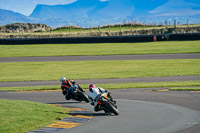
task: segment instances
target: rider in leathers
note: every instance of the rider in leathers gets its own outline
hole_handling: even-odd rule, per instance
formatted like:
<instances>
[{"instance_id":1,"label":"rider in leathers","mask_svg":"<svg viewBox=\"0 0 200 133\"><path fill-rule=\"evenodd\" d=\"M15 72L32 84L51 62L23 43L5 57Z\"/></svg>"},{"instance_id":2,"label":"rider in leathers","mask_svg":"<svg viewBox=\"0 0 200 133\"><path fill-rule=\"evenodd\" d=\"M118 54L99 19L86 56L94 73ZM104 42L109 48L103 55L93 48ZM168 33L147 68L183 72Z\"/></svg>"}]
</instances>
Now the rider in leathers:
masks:
<instances>
[{"instance_id":1,"label":"rider in leathers","mask_svg":"<svg viewBox=\"0 0 200 133\"><path fill-rule=\"evenodd\" d=\"M71 94L70 87L74 86L76 83L74 80L67 79L64 77L63 76L60 80L61 83L61 87L63 95L65 95L66 100L72 99L71 98ZM78 84L78 88L83 92L83 90Z\"/></svg>"},{"instance_id":2,"label":"rider in leathers","mask_svg":"<svg viewBox=\"0 0 200 133\"><path fill-rule=\"evenodd\" d=\"M92 105L94 106L94 109L96 112L102 110L97 103L99 99L98 99L102 93L107 93L109 98L113 101L112 96L111 98L110 92L109 92L106 90L102 88L98 87L97 88L94 84L90 84L89 87L88 97L91 104Z\"/></svg>"}]
</instances>

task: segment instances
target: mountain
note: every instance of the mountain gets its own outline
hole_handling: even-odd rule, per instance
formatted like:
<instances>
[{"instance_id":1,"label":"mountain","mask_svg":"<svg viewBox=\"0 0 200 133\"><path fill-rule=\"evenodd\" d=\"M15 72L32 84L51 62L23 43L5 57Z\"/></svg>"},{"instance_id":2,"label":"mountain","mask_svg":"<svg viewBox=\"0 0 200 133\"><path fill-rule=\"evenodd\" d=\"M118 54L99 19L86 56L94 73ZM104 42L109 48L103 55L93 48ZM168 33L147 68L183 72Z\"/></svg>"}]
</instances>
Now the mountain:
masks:
<instances>
[{"instance_id":1,"label":"mountain","mask_svg":"<svg viewBox=\"0 0 200 133\"><path fill-rule=\"evenodd\" d=\"M139 16L134 15L137 17L138 18L142 18L143 16L143 20L147 21L150 20L156 22L162 22L170 20L172 21L168 23L173 23L173 22L175 19L179 21L179 23L186 23L188 19L189 20L194 23L195 22L196 24L196 21L199 17L200 19L200 2L193 0L175 0L177 1L172 0L168 0L163 4L161 4L161 5L154 8L146 12L145 15ZM134 14L134 12L132 13ZM136 12L135 14L137 14Z\"/></svg>"},{"instance_id":2,"label":"mountain","mask_svg":"<svg viewBox=\"0 0 200 133\"><path fill-rule=\"evenodd\" d=\"M88 17L87 12L88 12L93 9L98 7L99 6L103 6L108 2L102 2L98 0L78 0L73 3L65 5L56 5L52 6L46 5L37 5L33 12L30 16L30 17L35 18L39 18L43 20L44 19L61 18L65 18L70 19L75 17L78 18Z\"/></svg>"},{"instance_id":3,"label":"mountain","mask_svg":"<svg viewBox=\"0 0 200 133\"><path fill-rule=\"evenodd\" d=\"M90 18L105 18L103 19L108 18L123 18L121 19L128 17L134 10L134 2L133 4L132 0L117 0L117 3L116 0L109 0L111 1L107 1L107 3L103 6L99 6L95 9L90 11L89 13L88 11L88 16L89 14Z\"/></svg>"},{"instance_id":4,"label":"mountain","mask_svg":"<svg viewBox=\"0 0 200 133\"><path fill-rule=\"evenodd\" d=\"M125 21L140 21L150 22L154 21L157 22L176 19L182 21L186 22L187 19L190 19L190 22L195 19L198 20L200 17L200 1L194 0L110 0L106 1L96 0L78 0L72 3L63 5L45 5L40 4L36 6L32 13L29 17L16 13L9 11L11 13L9 15L5 15L6 13L0 13L1 21L0 19L0 24L15 21L20 21L24 22L29 21L36 23L43 23L55 27L67 25L78 25L84 27L103 25L111 23L121 23Z\"/></svg>"},{"instance_id":5,"label":"mountain","mask_svg":"<svg viewBox=\"0 0 200 133\"><path fill-rule=\"evenodd\" d=\"M73 3L65 5L57 5L53 6L43 5L38 5L30 16L30 17L37 18L44 21L48 19L48 23L55 22L58 18L60 21L60 25L65 24L64 25L68 24L84 26L102 25L108 23L120 23L126 20L138 20L151 18L148 21L152 20L153 17L155 21L161 19L159 18L166 19L184 16L183 18L186 19L185 17L200 16L200 2L193 0L154 0L111 0L107 1L93 0L78 0Z\"/></svg>"},{"instance_id":6,"label":"mountain","mask_svg":"<svg viewBox=\"0 0 200 133\"><path fill-rule=\"evenodd\" d=\"M199 15L200 13L200 4L193 3L191 2L187 2L183 0L176 0L176 2L173 1L175 0L169 0L168 2L154 9L149 12L151 14L153 14L157 16L178 16L189 15L187 16L192 15Z\"/></svg>"},{"instance_id":7,"label":"mountain","mask_svg":"<svg viewBox=\"0 0 200 133\"><path fill-rule=\"evenodd\" d=\"M132 16L136 16L145 15L150 11L156 8L161 5L166 4L164 3L168 2L168 0L132 0L132 1L134 5L134 11L132 12Z\"/></svg>"},{"instance_id":8,"label":"mountain","mask_svg":"<svg viewBox=\"0 0 200 133\"><path fill-rule=\"evenodd\" d=\"M30 22L30 21L29 17L23 15L19 13L8 10L0 9L0 24L3 25L10 23L23 22Z\"/></svg>"},{"instance_id":9,"label":"mountain","mask_svg":"<svg viewBox=\"0 0 200 133\"><path fill-rule=\"evenodd\" d=\"M75 2L70 4L64 5L57 5L53 6L45 5L37 5L30 17L43 19L62 18L66 18L70 19L75 18L82 18L87 17L85 18L90 18L94 19L95 18L102 19L109 18L114 17L112 18L119 17L124 17L122 18L129 16L134 9L134 5L132 1L133 0L118 0L116 3L116 0L104 1L105 2L98 0L79 0Z\"/></svg>"}]
</instances>

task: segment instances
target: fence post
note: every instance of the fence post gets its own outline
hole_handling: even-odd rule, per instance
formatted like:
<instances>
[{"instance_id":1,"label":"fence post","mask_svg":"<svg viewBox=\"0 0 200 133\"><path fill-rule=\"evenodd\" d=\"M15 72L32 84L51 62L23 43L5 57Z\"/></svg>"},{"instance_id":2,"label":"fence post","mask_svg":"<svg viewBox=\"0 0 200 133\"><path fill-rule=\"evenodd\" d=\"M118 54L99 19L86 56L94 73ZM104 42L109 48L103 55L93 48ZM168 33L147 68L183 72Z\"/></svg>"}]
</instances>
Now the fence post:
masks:
<instances>
[{"instance_id":1,"label":"fence post","mask_svg":"<svg viewBox=\"0 0 200 133\"><path fill-rule=\"evenodd\" d=\"M82 29L80 27L80 35L82 33Z\"/></svg>"},{"instance_id":2,"label":"fence post","mask_svg":"<svg viewBox=\"0 0 200 133\"><path fill-rule=\"evenodd\" d=\"M121 24L119 24L120 30L121 34L122 33Z\"/></svg>"},{"instance_id":3,"label":"fence post","mask_svg":"<svg viewBox=\"0 0 200 133\"><path fill-rule=\"evenodd\" d=\"M109 24L109 33L111 36L111 31L110 26Z\"/></svg>"},{"instance_id":4,"label":"fence post","mask_svg":"<svg viewBox=\"0 0 200 133\"><path fill-rule=\"evenodd\" d=\"M189 19L187 19L187 25L189 28Z\"/></svg>"},{"instance_id":5,"label":"fence post","mask_svg":"<svg viewBox=\"0 0 200 133\"><path fill-rule=\"evenodd\" d=\"M72 33L71 30L71 28L73 27L69 26L70 31L70 35Z\"/></svg>"},{"instance_id":6,"label":"fence post","mask_svg":"<svg viewBox=\"0 0 200 133\"><path fill-rule=\"evenodd\" d=\"M133 24L131 22L131 31L133 34Z\"/></svg>"},{"instance_id":7,"label":"fence post","mask_svg":"<svg viewBox=\"0 0 200 133\"><path fill-rule=\"evenodd\" d=\"M61 26L60 29L60 35L62 33L61 30Z\"/></svg>"},{"instance_id":8,"label":"fence post","mask_svg":"<svg viewBox=\"0 0 200 133\"><path fill-rule=\"evenodd\" d=\"M101 31L100 26L98 25L99 34Z\"/></svg>"},{"instance_id":9,"label":"fence post","mask_svg":"<svg viewBox=\"0 0 200 133\"><path fill-rule=\"evenodd\" d=\"M42 34L42 25L41 27L41 36Z\"/></svg>"},{"instance_id":10,"label":"fence post","mask_svg":"<svg viewBox=\"0 0 200 133\"><path fill-rule=\"evenodd\" d=\"M21 35L23 35L22 26L21 24L20 27Z\"/></svg>"},{"instance_id":11,"label":"fence post","mask_svg":"<svg viewBox=\"0 0 200 133\"><path fill-rule=\"evenodd\" d=\"M174 28L176 28L176 20L174 20Z\"/></svg>"},{"instance_id":12,"label":"fence post","mask_svg":"<svg viewBox=\"0 0 200 133\"><path fill-rule=\"evenodd\" d=\"M168 28L168 21L165 21L166 29Z\"/></svg>"}]
</instances>

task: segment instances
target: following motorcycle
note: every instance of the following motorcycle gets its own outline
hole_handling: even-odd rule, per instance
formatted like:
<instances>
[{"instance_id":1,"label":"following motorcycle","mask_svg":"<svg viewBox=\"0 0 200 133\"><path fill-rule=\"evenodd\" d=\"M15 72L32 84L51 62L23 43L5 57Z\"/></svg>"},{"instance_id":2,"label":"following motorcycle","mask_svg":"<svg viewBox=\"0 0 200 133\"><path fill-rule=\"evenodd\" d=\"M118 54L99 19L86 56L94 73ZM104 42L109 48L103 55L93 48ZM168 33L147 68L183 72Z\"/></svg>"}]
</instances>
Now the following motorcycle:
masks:
<instances>
[{"instance_id":1,"label":"following motorcycle","mask_svg":"<svg viewBox=\"0 0 200 133\"><path fill-rule=\"evenodd\" d=\"M72 99L80 102L82 101L85 101L87 104L89 101L89 100L87 96L87 95L84 94L84 91L81 90L78 85L75 85L71 86L69 89L65 89L66 93L65 97L67 101L68 100Z\"/></svg>"}]
</instances>

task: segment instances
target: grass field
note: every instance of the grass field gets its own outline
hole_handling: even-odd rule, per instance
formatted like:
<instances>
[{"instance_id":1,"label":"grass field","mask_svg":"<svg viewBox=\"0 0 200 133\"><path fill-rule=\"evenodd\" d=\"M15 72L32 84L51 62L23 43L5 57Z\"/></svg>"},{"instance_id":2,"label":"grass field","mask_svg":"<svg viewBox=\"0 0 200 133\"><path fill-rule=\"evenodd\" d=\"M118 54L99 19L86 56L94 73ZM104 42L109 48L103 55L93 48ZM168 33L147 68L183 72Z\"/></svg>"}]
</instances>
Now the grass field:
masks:
<instances>
[{"instance_id":1,"label":"grass field","mask_svg":"<svg viewBox=\"0 0 200 133\"><path fill-rule=\"evenodd\" d=\"M142 88L156 88L169 87L167 88L174 87L169 90L184 90L188 89L193 90L200 90L198 86L200 86L200 80L196 81L182 81L166 82L162 82L144 83L124 83L106 84L94 84L97 86L104 87L102 88L109 89L125 89ZM18 87L0 87L0 91L43 91L50 90L54 91L55 90L60 90L61 92L60 85L56 85L54 86L36 86ZM80 84L83 89L88 89L89 84ZM189 87L192 86L194 87ZM174 88L175 87L177 88Z\"/></svg>"},{"instance_id":2,"label":"grass field","mask_svg":"<svg viewBox=\"0 0 200 133\"><path fill-rule=\"evenodd\" d=\"M172 59L170 60L132 60L110 61L82 61L48 62L20 62L0 63L0 82L25 81L52 80L58 80L62 77L65 76L72 79L87 79L110 78L148 77L192 75L200 75L200 59ZM127 43L93 44L65 44L49 45L51 44L43 45L0 45L0 57L5 57L50 56L95 55L116 55L139 54L157 54L180 53L200 53L200 41L173 41L169 42L160 42L138 43ZM58 118L61 119L67 116L68 111L61 108L43 104L23 101L13 101L0 99L0 132L19 133L41 128L55 122ZM156 88L169 87L171 91L183 90L190 91L200 91L200 80L196 81L155 82L151 83L135 83L101 84L95 84L106 89L118 89L141 88ZM0 87L0 91L20 91L43 90L60 90L60 85L54 86L41 86L19 87ZM89 88L87 84L80 85L85 89Z\"/></svg>"},{"instance_id":3,"label":"grass field","mask_svg":"<svg viewBox=\"0 0 200 133\"><path fill-rule=\"evenodd\" d=\"M0 132L3 133L23 133L31 130L38 129L42 127L47 126L57 121L66 117L67 117L68 113L69 113L68 110L58 107L50 105L39 103L26 101L16 100L10 100L0 99Z\"/></svg>"},{"instance_id":4,"label":"grass field","mask_svg":"<svg viewBox=\"0 0 200 133\"><path fill-rule=\"evenodd\" d=\"M22 62L0 63L0 82L13 81L25 81L48 80L58 80L62 77L65 76L71 79L88 79L111 78L118 78L141 77L154 77L167 76L190 75L200 75L200 59L179 59L175 60L131 60L109 61L77 61L55 62Z\"/></svg>"},{"instance_id":5,"label":"grass field","mask_svg":"<svg viewBox=\"0 0 200 133\"><path fill-rule=\"evenodd\" d=\"M99 32L99 30L102 32L113 32L126 31L139 30L158 29L162 29L166 28L166 26L164 25L150 25L134 24L117 24L115 25L110 25L99 27L84 28L78 27L59 27L51 31L53 33L81 33L79 32L86 33L95 32ZM184 28L191 27L197 27L200 25L196 24L197 25L191 24L193 25L179 25L175 26L178 28L179 27L183 27L181 28L186 27ZM174 25L168 25L167 27L170 28L174 28Z\"/></svg>"},{"instance_id":6,"label":"grass field","mask_svg":"<svg viewBox=\"0 0 200 133\"><path fill-rule=\"evenodd\" d=\"M200 75L200 59L175 59L173 60L132 60L110 61L82 61L48 62L20 62L0 63L0 82L25 81L50 80L58 80L62 77L65 76L72 79L87 79L110 78L146 77L174 76L183 75ZM138 43L127 43L93 44L61 44L53 45L49 44L45 45L0 45L0 57L17 57L50 56L97 55L116 55L139 54L157 54L180 53L200 53L200 41L172 41L168 42L160 42ZM25 132L43 127L53 123L59 118L60 119L66 117L69 112L61 108L43 104L24 101L15 101L0 99L0 132L18 133ZM174 87L169 89L172 91L181 90L199 90L200 80L198 81L160 82L150 83L135 83L101 84L95 84L107 89L118 89L141 88ZM60 90L60 85L54 86L42 86L20 87L0 87L0 91L20 91L43 90ZM87 84L80 85L85 89L89 88Z\"/></svg>"},{"instance_id":7,"label":"grass field","mask_svg":"<svg viewBox=\"0 0 200 133\"><path fill-rule=\"evenodd\" d=\"M165 26L158 26L148 25L150 26L146 25L131 25L133 26L126 24L128 25L117 25L113 26L111 25L109 26L88 28L74 27L59 27L51 31L53 33L73 33L71 34L81 32L85 33L96 32L102 31L100 32L115 32L124 31L139 30L143 30L144 28L147 29L158 29L165 28ZM191 26L192 28L192 25Z\"/></svg>"},{"instance_id":8,"label":"grass field","mask_svg":"<svg viewBox=\"0 0 200 133\"><path fill-rule=\"evenodd\" d=\"M143 54L158 54L179 53L200 53L200 41L166 41L164 42L158 42L136 43L114 43L92 44L56 44L34 45L0 45L0 57L23 57L42 56L72 56L81 55L79 56L86 55L122 55Z\"/></svg>"}]
</instances>

